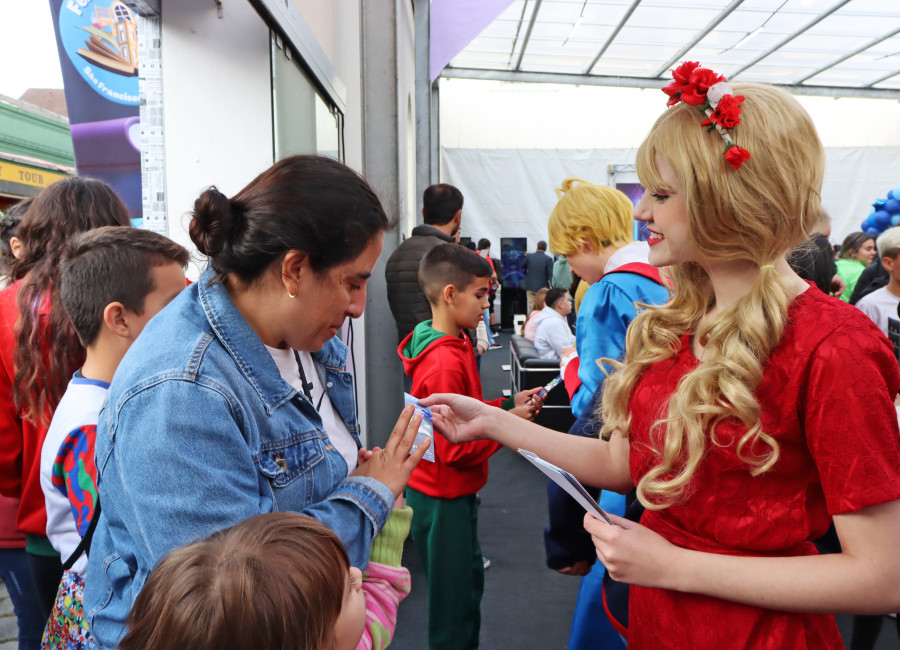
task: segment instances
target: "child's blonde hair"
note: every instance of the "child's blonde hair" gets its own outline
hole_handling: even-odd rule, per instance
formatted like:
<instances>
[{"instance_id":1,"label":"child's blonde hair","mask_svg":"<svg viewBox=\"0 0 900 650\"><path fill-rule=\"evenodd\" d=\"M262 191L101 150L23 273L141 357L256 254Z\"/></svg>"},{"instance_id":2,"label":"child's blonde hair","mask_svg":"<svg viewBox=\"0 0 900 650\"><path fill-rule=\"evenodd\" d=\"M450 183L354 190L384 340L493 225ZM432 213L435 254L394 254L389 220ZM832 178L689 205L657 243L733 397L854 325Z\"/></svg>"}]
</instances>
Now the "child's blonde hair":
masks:
<instances>
[{"instance_id":1,"label":"child's blonde hair","mask_svg":"<svg viewBox=\"0 0 900 650\"><path fill-rule=\"evenodd\" d=\"M551 213L548 224L550 247L554 253L568 255L579 252L581 245L586 243L594 246L598 251L613 244L627 244L633 240L633 204L621 191L610 187L598 185L576 178L566 178L556 192L559 200Z\"/></svg>"},{"instance_id":2,"label":"child's blonde hair","mask_svg":"<svg viewBox=\"0 0 900 650\"><path fill-rule=\"evenodd\" d=\"M730 131L734 142L753 156L736 171L723 158L723 143L718 134L701 126L698 108L681 103L663 113L637 153L637 172L647 192L668 190L656 167L657 156L672 166L684 188L690 243L708 261L750 260L762 269L750 293L698 330L701 319L716 303L708 274L694 261L670 268L673 296L667 304L647 307L632 323L627 334L625 363L606 380L602 404L604 438L616 430L627 437L629 424L628 403L638 378L647 366L673 356L681 349L680 337L690 331L706 349L700 365L682 377L669 401L667 414L655 423L650 436L658 457L657 464L637 484L638 497L648 509L662 509L680 497L706 452L708 438L716 443L715 426L725 418L736 418L748 429L737 445L737 453L755 476L772 468L779 456L778 443L761 428L760 407L754 393L761 380L764 363L782 337L790 298L786 285L771 265L817 228L822 210L820 192L824 170L824 150L809 116L794 98L780 89L756 84L733 84L734 94L744 96L741 125Z\"/></svg>"},{"instance_id":3,"label":"child's blonde hair","mask_svg":"<svg viewBox=\"0 0 900 650\"><path fill-rule=\"evenodd\" d=\"M214 534L208 539L174 550L163 559L150 576L136 600L127 620L128 633L118 646L122 650L164 650L172 648L254 650L258 648L316 650L331 647L336 622L342 606L350 564L341 542L333 532L315 519L296 513L283 512L258 515Z\"/></svg>"}]
</instances>

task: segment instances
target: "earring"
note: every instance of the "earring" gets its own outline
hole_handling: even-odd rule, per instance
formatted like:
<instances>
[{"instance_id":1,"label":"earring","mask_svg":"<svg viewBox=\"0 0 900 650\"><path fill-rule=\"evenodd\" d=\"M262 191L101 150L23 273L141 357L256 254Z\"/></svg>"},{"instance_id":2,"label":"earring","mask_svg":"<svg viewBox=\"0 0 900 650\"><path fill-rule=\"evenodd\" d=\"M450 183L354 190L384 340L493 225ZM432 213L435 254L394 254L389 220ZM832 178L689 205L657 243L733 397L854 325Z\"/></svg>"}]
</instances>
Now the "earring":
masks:
<instances>
[{"instance_id":1,"label":"earring","mask_svg":"<svg viewBox=\"0 0 900 650\"><path fill-rule=\"evenodd\" d=\"M289 291L291 290L287 290L287 292L290 298L293 299L297 297L297 294L293 294Z\"/></svg>"}]
</instances>

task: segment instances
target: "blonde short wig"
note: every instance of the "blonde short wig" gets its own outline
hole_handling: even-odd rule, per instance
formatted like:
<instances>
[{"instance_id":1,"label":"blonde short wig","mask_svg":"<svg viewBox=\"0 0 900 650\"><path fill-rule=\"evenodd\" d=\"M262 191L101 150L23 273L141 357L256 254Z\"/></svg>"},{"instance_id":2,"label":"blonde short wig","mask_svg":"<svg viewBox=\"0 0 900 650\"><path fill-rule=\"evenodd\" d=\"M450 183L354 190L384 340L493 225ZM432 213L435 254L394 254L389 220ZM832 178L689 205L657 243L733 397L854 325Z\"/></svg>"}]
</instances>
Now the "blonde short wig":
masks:
<instances>
[{"instance_id":1,"label":"blonde short wig","mask_svg":"<svg viewBox=\"0 0 900 650\"><path fill-rule=\"evenodd\" d=\"M598 251L615 243L626 244L632 242L633 217L634 205L620 190L595 184L576 178L567 178L557 190L558 202L551 214L548 224L550 248L554 253L566 255L577 253L582 245L586 243L594 246Z\"/></svg>"}]
</instances>

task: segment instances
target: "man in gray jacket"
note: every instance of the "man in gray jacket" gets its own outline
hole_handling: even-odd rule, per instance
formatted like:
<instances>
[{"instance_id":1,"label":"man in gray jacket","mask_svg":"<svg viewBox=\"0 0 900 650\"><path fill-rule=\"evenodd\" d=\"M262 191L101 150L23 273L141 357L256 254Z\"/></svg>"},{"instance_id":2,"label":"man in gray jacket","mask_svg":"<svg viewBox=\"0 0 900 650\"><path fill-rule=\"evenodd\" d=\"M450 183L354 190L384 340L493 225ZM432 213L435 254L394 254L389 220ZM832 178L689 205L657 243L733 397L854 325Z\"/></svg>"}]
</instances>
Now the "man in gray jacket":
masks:
<instances>
[{"instance_id":1,"label":"man in gray jacket","mask_svg":"<svg viewBox=\"0 0 900 650\"><path fill-rule=\"evenodd\" d=\"M419 265L426 253L439 244L457 241L460 225L463 196L457 188L447 183L428 186L423 195L423 213L424 225L418 225L390 256L385 269L388 302L397 326L399 344L420 322L431 319L431 308L418 282Z\"/></svg>"}]
</instances>

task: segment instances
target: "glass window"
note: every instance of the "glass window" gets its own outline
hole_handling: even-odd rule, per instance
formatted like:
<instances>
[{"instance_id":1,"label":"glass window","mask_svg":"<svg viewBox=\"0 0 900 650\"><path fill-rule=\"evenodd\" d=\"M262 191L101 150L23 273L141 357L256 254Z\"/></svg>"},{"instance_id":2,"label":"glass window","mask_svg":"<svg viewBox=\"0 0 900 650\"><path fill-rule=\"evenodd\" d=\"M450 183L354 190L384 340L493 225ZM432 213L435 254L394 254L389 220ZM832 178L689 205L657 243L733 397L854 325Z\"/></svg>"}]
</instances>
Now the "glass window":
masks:
<instances>
[{"instance_id":1,"label":"glass window","mask_svg":"<svg viewBox=\"0 0 900 650\"><path fill-rule=\"evenodd\" d=\"M344 154L342 144L343 116L318 90L300 63L300 59L275 31L270 31L270 42L272 83L274 159L278 160L290 155L315 153L343 160Z\"/></svg>"}]
</instances>

